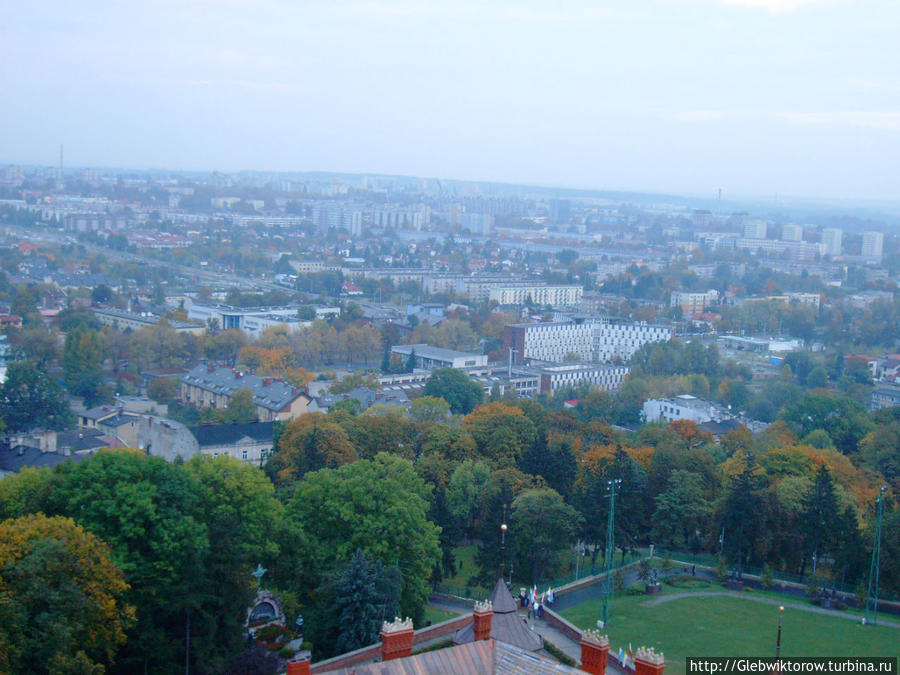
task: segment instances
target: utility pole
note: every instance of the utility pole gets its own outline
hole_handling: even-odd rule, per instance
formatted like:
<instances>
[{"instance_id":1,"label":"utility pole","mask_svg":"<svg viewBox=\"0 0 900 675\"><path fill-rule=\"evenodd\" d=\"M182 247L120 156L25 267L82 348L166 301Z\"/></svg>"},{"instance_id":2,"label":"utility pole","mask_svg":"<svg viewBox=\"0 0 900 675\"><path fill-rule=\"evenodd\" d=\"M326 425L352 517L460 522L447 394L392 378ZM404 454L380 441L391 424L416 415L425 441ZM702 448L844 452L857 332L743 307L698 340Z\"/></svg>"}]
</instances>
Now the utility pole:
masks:
<instances>
[{"instance_id":1,"label":"utility pole","mask_svg":"<svg viewBox=\"0 0 900 675\"><path fill-rule=\"evenodd\" d=\"M876 500L877 508L877 516L867 595L866 610L866 624L877 625L878 593L880 566L881 533L884 505L884 497L888 486L881 486L880 495Z\"/></svg>"},{"instance_id":2,"label":"utility pole","mask_svg":"<svg viewBox=\"0 0 900 675\"><path fill-rule=\"evenodd\" d=\"M514 355L519 351L511 347L509 349L508 373L508 378L512 378L512 368Z\"/></svg>"},{"instance_id":3,"label":"utility pole","mask_svg":"<svg viewBox=\"0 0 900 675\"><path fill-rule=\"evenodd\" d=\"M609 496L610 502L606 543L604 593L603 614L602 619L604 628L608 625L609 610L614 590L612 569L615 550L614 539L614 509L616 489L622 483L621 479L608 480Z\"/></svg>"}]
</instances>

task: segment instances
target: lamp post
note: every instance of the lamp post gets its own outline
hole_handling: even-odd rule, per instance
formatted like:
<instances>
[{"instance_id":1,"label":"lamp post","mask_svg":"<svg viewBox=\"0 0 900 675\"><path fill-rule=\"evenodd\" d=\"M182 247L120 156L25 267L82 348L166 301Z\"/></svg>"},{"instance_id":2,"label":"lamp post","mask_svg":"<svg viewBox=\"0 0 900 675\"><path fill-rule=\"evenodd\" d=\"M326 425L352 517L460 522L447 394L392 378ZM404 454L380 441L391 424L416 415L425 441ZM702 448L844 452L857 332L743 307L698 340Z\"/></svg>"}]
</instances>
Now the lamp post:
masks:
<instances>
[{"instance_id":1,"label":"lamp post","mask_svg":"<svg viewBox=\"0 0 900 675\"><path fill-rule=\"evenodd\" d=\"M784 606L780 606L779 609L778 622L778 626L775 655L776 659L776 672L778 675L782 672L780 660L781 637L782 631L782 621L784 609Z\"/></svg>"},{"instance_id":2,"label":"lamp post","mask_svg":"<svg viewBox=\"0 0 900 675\"><path fill-rule=\"evenodd\" d=\"M505 572L505 535L507 530L507 526L504 521L501 525L501 553L500 574L501 580L504 576Z\"/></svg>"}]
</instances>

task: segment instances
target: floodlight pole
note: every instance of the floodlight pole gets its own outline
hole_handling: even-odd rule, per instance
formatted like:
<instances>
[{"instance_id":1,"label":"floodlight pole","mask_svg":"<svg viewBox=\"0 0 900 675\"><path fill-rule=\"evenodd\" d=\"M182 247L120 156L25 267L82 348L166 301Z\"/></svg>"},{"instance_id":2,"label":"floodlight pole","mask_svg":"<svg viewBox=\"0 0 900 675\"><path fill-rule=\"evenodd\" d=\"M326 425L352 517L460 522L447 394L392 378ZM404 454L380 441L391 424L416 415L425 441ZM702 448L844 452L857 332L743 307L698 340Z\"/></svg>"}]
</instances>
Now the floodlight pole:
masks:
<instances>
[{"instance_id":1,"label":"floodlight pole","mask_svg":"<svg viewBox=\"0 0 900 675\"><path fill-rule=\"evenodd\" d=\"M609 496L610 501L606 545L606 549L603 614L602 617L604 627L608 625L609 610L614 589L612 575L612 571L615 548L614 543L614 513L615 495L617 487L622 483L621 479L608 480Z\"/></svg>"},{"instance_id":2,"label":"floodlight pole","mask_svg":"<svg viewBox=\"0 0 900 675\"><path fill-rule=\"evenodd\" d=\"M871 561L865 615L867 624L877 625L878 593L880 570L881 531L884 507L884 496L886 492L887 486L881 486L880 495L876 500L877 508L877 515L872 557Z\"/></svg>"}]
</instances>

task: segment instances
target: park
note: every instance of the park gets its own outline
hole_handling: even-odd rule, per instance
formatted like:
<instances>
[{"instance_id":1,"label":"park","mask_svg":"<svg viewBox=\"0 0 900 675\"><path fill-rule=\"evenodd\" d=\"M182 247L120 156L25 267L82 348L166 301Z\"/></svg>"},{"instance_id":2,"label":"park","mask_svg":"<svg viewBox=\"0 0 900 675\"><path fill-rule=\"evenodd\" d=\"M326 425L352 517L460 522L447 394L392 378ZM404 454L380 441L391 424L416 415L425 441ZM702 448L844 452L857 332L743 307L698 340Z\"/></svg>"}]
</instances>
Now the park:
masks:
<instances>
[{"instance_id":1,"label":"park","mask_svg":"<svg viewBox=\"0 0 900 675\"><path fill-rule=\"evenodd\" d=\"M685 671L685 658L689 656L775 656L779 607L784 606L781 655L794 657L819 656L900 656L900 622L892 615L879 615L878 625L863 625L861 613L850 610L827 610L814 606L803 598L757 589L732 592L714 580L678 576L663 580L660 594L646 595L641 581L613 595L607 628L611 645L611 654L645 645L665 653L667 674L682 675ZM603 596L598 597L559 610L560 615L581 629L597 628L597 619L602 613Z\"/></svg>"}]
</instances>

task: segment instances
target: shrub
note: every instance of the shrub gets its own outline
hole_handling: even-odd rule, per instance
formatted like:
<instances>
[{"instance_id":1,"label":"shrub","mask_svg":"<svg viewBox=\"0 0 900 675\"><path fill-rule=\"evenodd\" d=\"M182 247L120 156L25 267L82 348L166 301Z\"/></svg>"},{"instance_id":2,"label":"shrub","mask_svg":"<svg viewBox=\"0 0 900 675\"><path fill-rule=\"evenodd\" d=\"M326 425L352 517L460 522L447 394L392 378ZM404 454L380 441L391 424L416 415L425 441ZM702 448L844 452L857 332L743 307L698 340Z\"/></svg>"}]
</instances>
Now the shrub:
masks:
<instances>
[{"instance_id":1,"label":"shrub","mask_svg":"<svg viewBox=\"0 0 900 675\"><path fill-rule=\"evenodd\" d=\"M728 577L728 573L727 564L724 557L719 557L714 571L715 575L718 580L724 580Z\"/></svg>"},{"instance_id":2,"label":"shrub","mask_svg":"<svg viewBox=\"0 0 900 675\"><path fill-rule=\"evenodd\" d=\"M565 665L572 667L576 667L576 662L558 647L544 637L544 647L552 656Z\"/></svg>"},{"instance_id":3,"label":"shrub","mask_svg":"<svg viewBox=\"0 0 900 675\"><path fill-rule=\"evenodd\" d=\"M769 564L765 564L762 569L761 574L761 583L762 587L767 589L772 588L775 584L774 575L772 570Z\"/></svg>"},{"instance_id":4,"label":"shrub","mask_svg":"<svg viewBox=\"0 0 900 675\"><path fill-rule=\"evenodd\" d=\"M624 572L620 569L614 573L614 588L616 591L620 591L624 589L625 583L625 579Z\"/></svg>"},{"instance_id":5,"label":"shrub","mask_svg":"<svg viewBox=\"0 0 900 675\"><path fill-rule=\"evenodd\" d=\"M282 647L278 652L279 657L285 660L292 658L296 654L295 650L289 647Z\"/></svg>"}]
</instances>

